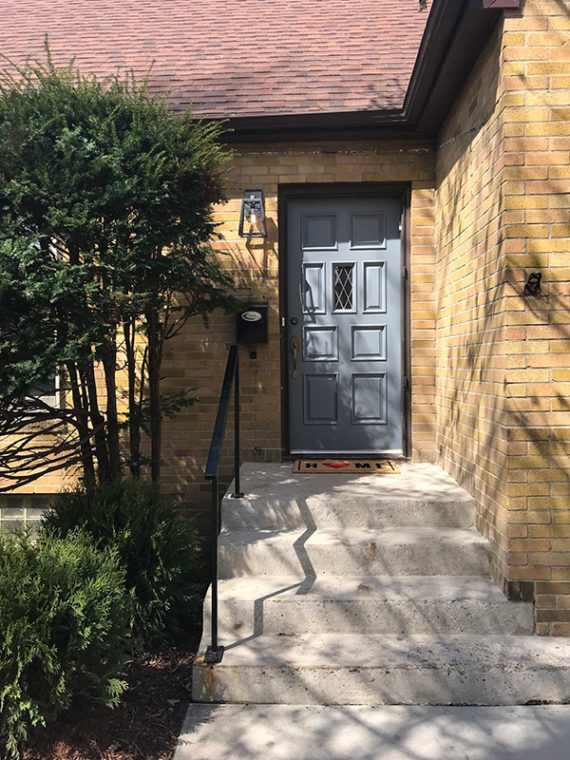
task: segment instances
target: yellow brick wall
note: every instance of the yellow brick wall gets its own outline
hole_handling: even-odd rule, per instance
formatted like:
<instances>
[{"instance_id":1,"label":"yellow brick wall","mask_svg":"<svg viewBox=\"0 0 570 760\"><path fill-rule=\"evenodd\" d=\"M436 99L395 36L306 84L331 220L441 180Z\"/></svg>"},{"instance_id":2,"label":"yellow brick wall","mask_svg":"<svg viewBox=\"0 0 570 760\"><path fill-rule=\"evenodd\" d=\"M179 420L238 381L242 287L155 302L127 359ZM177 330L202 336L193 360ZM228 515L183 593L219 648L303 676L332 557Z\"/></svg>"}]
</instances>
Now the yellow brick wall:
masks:
<instances>
[{"instance_id":1,"label":"yellow brick wall","mask_svg":"<svg viewBox=\"0 0 570 760\"><path fill-rule=\"evenodd\" d=\"M479 527L492 541L496 581L512 593L536 594L537 633L570 635L570 413L569 409L570 285L568 208L570 131L569 124L569 5L552 0L525 0L522 13L508 13L484 51L440 135L436 166L437 188L436 217L438 340L438 451L441 463L477 497ZM522 295L529 272L540 272L544 280L540 299Z\"/></svg>"},{"instance_id":2,"label":"yellow brick wall","mask_svg":"<svg viewBox=\"0 0 570 760\"><path fill-rule=\"evenodd\" d=\"M510 247L505 262L509 283L506 295L508 320L519 348L507 371L511 491L513 536L508 551L512 577L535 581L537 633L570 635L570 265L569 259L570 209L570 3L553 0L525 0L523 14L505 18L502 54L502 88L506 97L524 96L521 106L510 105L504 110L505 154L512 164L504 184L505 237ZM542 297L520 297L523 284L530 271L542 273Z\"/></svg>"},{"instance_id":3,"label":"yellow brick wall","mask_svg":"<svg viewBox=\"0 0 570 760\"><path fill-rule=\"evenodd\" d=\"M502 165L502 109L498 92L500 44L499 35L494 35L439 136L436 161L437 383L437 445L439 460L476 498L479 508L477 518L479 529L492 540L494 548L494 569L497 579L506 574L507 495L503 492L507 450L504 399L505 370L508 360L505 316L503 312L504 266L502 261L501 202Z\"/></svg>"},{"instance_id":4,"label":"yellow brick wall","mask_svg":"<svg viewBox=\"0 0 570 760\"><path fill-rule=\"evenodd\" d=\"M269 344L242 348L241 361L243 450L245 459L263 461L280 460L282 453L281 428L281 374L279 332L279 269L278 190L280 185L293 183L376 182L403 182L411 184L410 236L412 240L410 281L411 305L413 443L416 459L435 460L435 371L434 358L435 338L433 244L433 149L429 143L389 142L315 143L245 146L237 151L229 179L229 202L215 212L221 238L216 244L238 285L238 296L245 301L250 299L270 302ZM165 385L196 386L200 402L166 427L164 435L164 484L168 489L179 491L190 504L205 504L208 486L201 479L228 347L235 337L235 317L215 315L206 330L196 319L169 350L164 369L165 378L173 378L172 366L176 368L176 380L169 379ZM267 240L252 239L248 242L238 236L239 212L244 189L262 189L265 197L268 234ZM223 472L231 472L232 450L228 444ZM255 348L257 359L249 358L249 348Z\"/></svg>"}]
</instances>

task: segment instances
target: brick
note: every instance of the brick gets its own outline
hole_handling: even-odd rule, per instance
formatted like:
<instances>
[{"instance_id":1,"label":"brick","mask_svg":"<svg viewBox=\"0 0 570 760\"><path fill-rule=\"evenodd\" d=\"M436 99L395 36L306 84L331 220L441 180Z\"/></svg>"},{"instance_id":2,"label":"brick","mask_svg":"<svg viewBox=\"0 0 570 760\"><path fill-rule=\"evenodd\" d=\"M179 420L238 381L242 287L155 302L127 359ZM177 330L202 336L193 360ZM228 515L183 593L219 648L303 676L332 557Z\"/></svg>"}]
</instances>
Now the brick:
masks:
<instances>
[{"instance_id":1,"label":"brick","mask_svg":"<svg viewBox=\"0 0 570 760\"><path fill-rule=\"evenodd\" d=\"M570 118L570 108L550 108L550 119L553 121L558 121L567 122Z\"/></svg>"},{"instance_id":2,"label":"brick","mask_svg":"<svg viewBox=\"0 0 570 760\"><path fill-rule=\"evenodd\" d=\"M529 532L529 536L534 538L557 537L570 538L570 525L533 525L528 528Z\"/></svg>"},{"instance_id":3,"label":"brick","mask_svg":"<svg viewBox=\"0 0 570 760\"><path fill-rule=\"evenodd\" d=\"M552 594L548 595L536 594L535 597L535 608L545 609L549 608L554 609L556 606L556 597Z\"/></svg>"},{"instance_id":4,"label":"brick","mask_svg":"<svg viewBox=\"0 0 570 760\"><path fill-rule=\"evenodd\" d=\"M550 61L532 61L526 64L526 73L529 75L535 75L537 74L542 75L563 74L567 74L567 66L564 62Z\"/></svg>"},{"instance_id":5,"label":"brick","mask_svg":"<svg viewBox=\"0 0 570 760\"><path fill-rule=\"evenodd\" d=\"M524 382L525 383L538 383L548 381L551 377L548 369L525 369L523 370L512 370L508 372L508 380L512 383ZM526 330L528 338L538 338L549 337L550 333L550 328L537 327L537 328L530 327Z\"/></svg>"},{"instance_id":6,"label":"brick","mask_svg":"<svg viewBox=\"0 0 570 760\"><path fill-rule=\"evenodd\" d=\"M507 462L507 468L512 469L539 469L544 467L549 464L548 458L537 456L512 456ZM544 508L544 504L542 502L536 505L530 504L531 508Z\"/></svg>"},{"instance_id":7,"label":"brick","mask_svg":"<svg viewBox=\"0 0 570 760\"><path fill-rule=\"evenodd\" d=\"M566 75L558 75L550 77L550 89L564 89L566 90L570 88L570 76Z\"/></svg>"},{"instance_id":8,"label":"brick","mask_svg":"<svg viewBox=\"0 0 570 760\"><path fill-rule=\"evenodd\" d=\"M545 105L550 106L563 106L568 105L569 100L567 92L528 92L527 90L525 97L525 106L541 106Z\"/></svg>"},{"instance_id":9,"label":"brick","mask_svg":"<svg viewBox=\"0 0 570 760\"><path fill-rule=\"evenodd\" d=\"M569 166L551 166L549 169L549 178L553 180L567 179L570 178Z\"/></svg>"},{"instance_id":10,"label":"brick","mask_svg":"<svg viewBox=\"0 0 570 760\"><path fill-rule=\"evenodd\" d=\"M529 497L529 507L532 509L565 509L568 505L568 499L563 497Z\"/></svg>"},{"instance_id":11,"label":"brick","mask_svg":"<svg viewBox=\"0 0 570 760\"><path fill-rule=\"evenodd\" d=\"M505 17L505 29L509 31L522 31L545 30L549 29L549 18L546 16L533 17L526 14L519 17Z\"/></svg>"},{"instance_id":12,"label":"brick","mask_svg":"<svg viewBox=\"0 0 570 760\"><path fill-rule=\"evenodd\" d=\"M567 354L570 350L570 340L553 340L550 344L550 350L556 353Z\"/></svg>"},{"instance_id":13,"label":"brick","mask_svg":"<svg viewBox=\"0 0 570 760\"><path fill-rule=\"evenodd\" d=\"M550 610L536 609L536 618L538 622L557 622L570 624L570 610Z\"/></svg>"},{"instance_id":14,"label":"brick","mask_svg":"<svg viewBox=\"0 0 570 760\"><path fill-rule=\"evenodd\" d=\"M509 567L509 578L513 580L548 580L551 576L551 571L549 567ZM560 570L564 571L567 568L556 568L555 570Z\"/></svg>"},{"instance_id":15,"label":"brick","mask_svg":"<svg viewBox=\"0 0 570 760\"><path fill-rule=\"evenodd\" d=\"M523 539L512 539L509 544L510 551L515 552L519 551L540 552L548 552L551 548L551 541L547 539L533 538L527 538Z\"/></svg>"},{"instance_id":16,"label":"brick","mask_svg":"<svg viewBox=\"0 0 570 760\"><path fill-rule=\"evenodd\" d=\"M538 440L549 440L551 435L550 428L534 428L522 427L520 428L511 428L507 429L507 440L514 440L529 441Z\"/></svg>"},{"instance_id":17,"label":"brick","mask_svg":"<svg viewBox=\"0 0 570 760\"><path fill-rule=\"evenodd\" d=\"M570 123L563 123L565 122L555 123L551 122L547 124L541 123L531 123L526 126L526 135L531 136L563 136L570 135Z\"/></svg>"},{"instance_id":18,"label":"brick","mask_svg":"<svg viewBox=\"0 0 570 760\"><path fill-rule=\"evenodd\" d=\"M506 209L544 209L548 208L548 199L542 196L534 197L529 196L519 197L505 197L503 201L503 207Z\"/></svg>"},{"instance_id":19,"label":"brick","mask_svg":"<svg viewBox=\"0 0 570 760\"><path fill-rule=\"evenodd\" d=\"M549 633L554 636L570 636L570 623L554 622L550 624L550 628Z\"/></svg>"},{"instance_id":20,"label":"brick","mask_svg":"<svg viewBox=\"0 0 570 760\"><path fill-rule=\"evenodd\" d=\"M570 570L570 553L565 551L561 552L533 552L529 554L528 561L530 565L548 565L554 568L564 568L568 567Z\"/></svg>"},{"instance_id":21,"label":"brick","mask_svg":"<svg viewBox=\"0 0 570 760\"><path fill-rule=\"evenodd\" d=\"M562 595L560 594L570 595L570 583L558 582L559 583L549 582L545 582L539 581L536 585L537 594Z\"/></svg>"}]
</instances>

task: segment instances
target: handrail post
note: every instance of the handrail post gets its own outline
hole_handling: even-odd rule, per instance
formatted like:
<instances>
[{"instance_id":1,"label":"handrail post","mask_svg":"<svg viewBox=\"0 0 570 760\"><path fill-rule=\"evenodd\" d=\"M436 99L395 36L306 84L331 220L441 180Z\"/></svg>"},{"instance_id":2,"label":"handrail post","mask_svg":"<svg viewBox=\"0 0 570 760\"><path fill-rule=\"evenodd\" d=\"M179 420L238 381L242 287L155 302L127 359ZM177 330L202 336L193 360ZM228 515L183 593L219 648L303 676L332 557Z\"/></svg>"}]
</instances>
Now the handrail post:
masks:
<instances>
[{"instance_id":1,"label":"handrail post","mask_svg":"<svg viewBox=\"0 0 570 760\"><path fill-rule=\"evenodd\" d=\"M244 495L240 488L240 396L240 385L239 362L239 346L237 346L236 362L234 380L234 487L234 492L231 497L241 499Z\"/></svg>"},{"instance_id":2,"label":"handrail post","mask_svg":"<svg viewBox=\"0 0 570 760\"><path fill-rule=\"evenodd\" d=\"M221 503L218 490L218 465L225 432L231 397L231 387L233 381L235 394L234 468L235 492L231 495L235 498L241 498L245 495L240 490L240 399L239 376L239 347L235 344L230 347L210 448L205 475L206 479L211 480L211 499L212 503L211 526L211 580L211 643L208 647L204 659L205 663L210 664L221 663L225 647L218 645L218 540L221 524Z\"/></svg>"},{"instance_id":3,"label":"handrail post","mask_svg":"<svg viewBox=\"0 0 570 760\"><path fill-rule=\"evenodd\" d=\"M205 658L205 662L209 664L220 663L223 657L224 647L218 645L218 549L217 545L220 528L218 488L218 479L215 475L211 480L211 491L212 511L211 526L212 534L211 539L212 543L211 560L211 645L207 647Z\"/></svg>"}]
</instances>

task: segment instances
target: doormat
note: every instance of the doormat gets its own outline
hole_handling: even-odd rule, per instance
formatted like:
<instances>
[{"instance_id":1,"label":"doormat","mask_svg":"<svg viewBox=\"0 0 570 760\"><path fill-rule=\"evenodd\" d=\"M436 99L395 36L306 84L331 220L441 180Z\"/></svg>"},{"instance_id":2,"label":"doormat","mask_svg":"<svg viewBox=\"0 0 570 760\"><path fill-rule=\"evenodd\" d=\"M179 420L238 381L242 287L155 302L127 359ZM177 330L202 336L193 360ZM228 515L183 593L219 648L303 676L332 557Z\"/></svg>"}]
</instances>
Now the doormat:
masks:
<instances>
[{"instance_id":1,"label":"doormat","mask_svg":"<svg viewBox=\"0 0 570 760\"><path fill-rule=\"evenodd\" d=\"M391 460L383 459L365 459L359 460L337 459L298 459L294 461L294 472L312 474L319 473L380 474L399 474L399 470Z\"/></svg>"}]
</instances>

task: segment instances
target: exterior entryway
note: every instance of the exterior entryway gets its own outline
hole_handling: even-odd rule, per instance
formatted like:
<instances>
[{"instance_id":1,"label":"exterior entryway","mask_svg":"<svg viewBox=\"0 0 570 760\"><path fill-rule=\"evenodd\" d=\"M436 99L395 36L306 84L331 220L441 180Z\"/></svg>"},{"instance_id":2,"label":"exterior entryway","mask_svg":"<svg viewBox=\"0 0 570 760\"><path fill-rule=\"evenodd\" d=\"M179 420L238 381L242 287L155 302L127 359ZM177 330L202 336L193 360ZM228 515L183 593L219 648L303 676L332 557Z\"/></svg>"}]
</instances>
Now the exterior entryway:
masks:
<instances>
[{"instance_id":1,"label":"exterior entryway","mask_svg":"<svg viewBox=\"0 0 570 760\"><path fill-rule=\"evenodd\" d=\"M221 664L207 664L203 657L211 638L211 593L205 600L203 638L194 666L193 697L196 701L275 704L366 705L398 704L489 705L567 702L570 691L570 641L566 638L533 636L533 604L507 600L490 578L491 546L474 528L475 500L437 465L400 463L400 474L384 475L300 474L288 463L243 464L241 484L246 497L236 500L228 495L222 501L222 530L219 537L218 643L226 647Z\"/></svg>"},{"instance_id":2,"label":"exterior entryway","mask_svg":"<svg viewBox=\"0 0 570 760\"><path fill-rule=\"evenodd\" d=\"M287 319L288 395L290 453L340 454L361 453L402 454L402 267L400 237L401 200L396 197L357 197L352 196L304 197L290 199L287 206Z\"/></svg>"}]
</instances>

